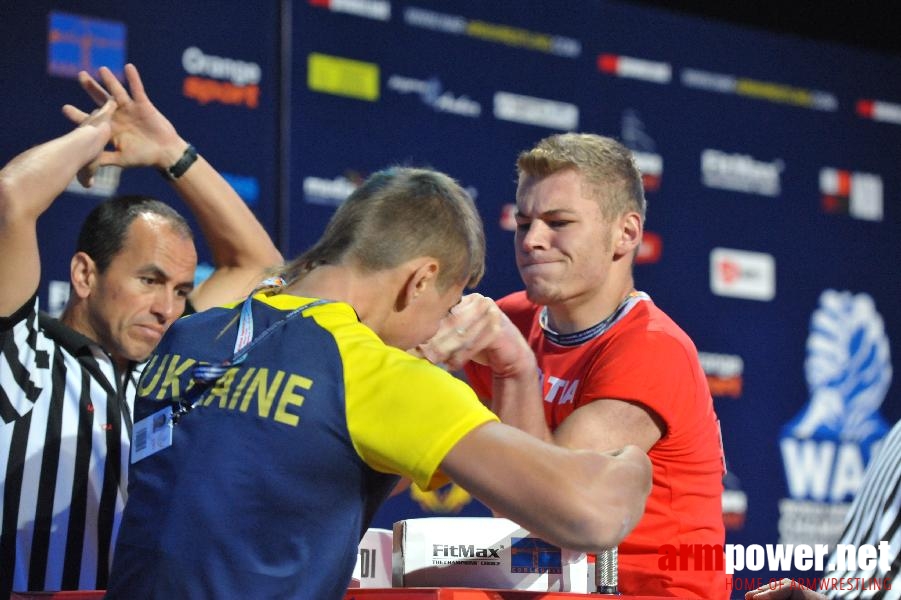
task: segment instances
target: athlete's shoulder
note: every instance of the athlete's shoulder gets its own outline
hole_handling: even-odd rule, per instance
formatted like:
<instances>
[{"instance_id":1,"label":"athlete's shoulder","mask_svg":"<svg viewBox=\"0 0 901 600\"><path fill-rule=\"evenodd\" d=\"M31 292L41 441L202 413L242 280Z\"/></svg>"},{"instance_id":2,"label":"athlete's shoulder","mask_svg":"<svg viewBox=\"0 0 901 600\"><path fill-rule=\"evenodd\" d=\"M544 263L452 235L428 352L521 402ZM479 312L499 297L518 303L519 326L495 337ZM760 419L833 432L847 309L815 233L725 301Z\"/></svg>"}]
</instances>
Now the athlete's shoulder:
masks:
<instances>
[{"instance_id":1,"label":"athlete's shoulder","mask_svg":"<svg viewBox=\"0 0 901 600\"><path fill-rule=\"evenodd\" d=\"M641 303L646 311L645 319L647 331L660 334L663 337L668 338L677 344L688 349L690 354L696 354L696 350L694 342L685 330L670 316L667 313L651 301Z\"/></svg>"},{"instance_id":2,"label":"athlete's shoulder","mask_svg":"<svg viewBox=\"0 0 901 600\"><path fill-rule=\"evenodd\" d=\"M685 336L684 332L678 324L646 294L642 293L636 297L634 304L629 307L628 312L619 320L622 325L621 330L635 333L639 331L661 333L673 336Z\"/></svg>"}]
</instances>

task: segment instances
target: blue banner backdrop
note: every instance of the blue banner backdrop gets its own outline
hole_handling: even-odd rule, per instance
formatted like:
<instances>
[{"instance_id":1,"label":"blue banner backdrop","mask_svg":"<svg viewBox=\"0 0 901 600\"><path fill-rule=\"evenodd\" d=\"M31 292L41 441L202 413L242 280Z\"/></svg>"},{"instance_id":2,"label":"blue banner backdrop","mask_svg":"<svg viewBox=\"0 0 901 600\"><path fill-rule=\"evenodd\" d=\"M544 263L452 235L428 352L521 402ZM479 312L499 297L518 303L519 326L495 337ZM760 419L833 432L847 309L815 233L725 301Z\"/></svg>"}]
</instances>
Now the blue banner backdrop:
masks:
<instances>
[{"instance_id":1,"label":"blue banner backdrop","mask_svg":"<svg viewBox=\"0 0 901 600\"><path fill-rule=\"evenodd\" d=\"M511 203L515 197L515 155L546 135L572 129L617 137L634 150L644 173L649 203L647 233L635 279L694 338L714 394L730 469L723 509L731 544L832 543L871 454L887 428L901 416L891 369L901 339L899 211L901 140L901 58L691 18L617 2L586 0L520 3L467 0L321 0L250 3L191 0L144 3L39 0L0 7L0 78L5 84L0 161L68 128L58 109L63 103L90 106L73 77L77 69L136 62L152 99L198 149L228 176L291 257L316 238L333 211L363 177L390 164L429 166L449 172L473 193L487 225L490 259L481 292L496 297L520 288L512 251ZM67 193L41 218L39 235L45 266L42 303L59 307L69 262L78 224L98 198L80 191ZM488 514L466 491L451 487L432 495L408 491L388 501L374 525L388 528L397 519L434 514ZM164 181L150 171L106 175L100 193L146 193L174 199ZM809 571L737 571L739 577L813 576ZM291 139L284 155L278 155L282 139ZM280 113L280 93L289 100Z\"/></svg>"},{"instance_id":2,"label":"blue banner backdrop","mask_svg":"<svg viewBox=\"0 0 901 600\"><path fill-rule=\"evenodd\" d=\"M0 10L3 57L0 76L6 87L0 109L5 124L0 146L0 161L5 162L28 147L65 132L71 125L59 110L66 102L90 111L95 105L77 83L77 72L83 69L95 74L99 66L107 66L120 74L126 61L137 65L149 97L206 159L216 166L253 208L267 229L274 230L277 215L276 188L277 167L278 33L279 6L275 2L256 4L214 1L131 3L95 0L79 1L41 1L3 4ZM44 270L41 291L42 305L53 310L61 308L67 288L69 274L69 262L81 221L102 198L116 194L147 194L170 202L189 217L186 209L162 177L149 169L129 170L110 169L100 175L91 191L73 185L38 221ZM199 244L200 274L208 273L210 255L203 244Z\"/></svg>"}]
</instances>

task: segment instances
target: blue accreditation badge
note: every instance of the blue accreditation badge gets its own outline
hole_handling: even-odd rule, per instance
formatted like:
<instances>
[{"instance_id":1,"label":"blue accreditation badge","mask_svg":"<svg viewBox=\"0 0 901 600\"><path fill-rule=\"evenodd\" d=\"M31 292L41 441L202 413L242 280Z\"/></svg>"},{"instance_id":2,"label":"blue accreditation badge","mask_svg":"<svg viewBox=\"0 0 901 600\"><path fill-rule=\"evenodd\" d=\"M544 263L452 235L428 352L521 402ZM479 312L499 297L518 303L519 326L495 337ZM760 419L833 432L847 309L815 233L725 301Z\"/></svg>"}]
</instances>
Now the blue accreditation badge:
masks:
<instances>
[{"instance_id":1,"label":"blue accreditation badge","mask_svg":"<svg viewBox=\"0 0 901 600\"><path fill-rule=\"evenodd\" d=\"M162 409L135 423L133 431L133 438L131 452L131 463L133 464L155 453L172 445L173 420L171 406Z\"/></svg>"}]
</instances>

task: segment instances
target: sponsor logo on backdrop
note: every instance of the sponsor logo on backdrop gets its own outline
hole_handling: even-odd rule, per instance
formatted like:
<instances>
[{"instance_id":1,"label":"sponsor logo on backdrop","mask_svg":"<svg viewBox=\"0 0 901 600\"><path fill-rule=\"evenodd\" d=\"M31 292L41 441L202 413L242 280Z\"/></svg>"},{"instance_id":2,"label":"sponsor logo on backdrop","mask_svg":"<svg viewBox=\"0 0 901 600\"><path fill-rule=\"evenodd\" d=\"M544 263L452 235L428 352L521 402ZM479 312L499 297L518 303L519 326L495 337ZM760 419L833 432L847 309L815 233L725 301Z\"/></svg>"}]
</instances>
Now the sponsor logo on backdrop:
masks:
<instances>
[{"instance_id":1,"label":"sponsor logo on backdrop","mask_svg":"<svg viewBox=\"0 0 901 600\"><path fill-rule=\"evenodd\" d=\"M742 357L738 355L707 352L698 352L699 359L706 376L708 385L712 396L738 398L742 395L743 385L743 375L744 365Z\"/></svg>"},{"instance_id":2,"label":"sponsor logo on backdrop","mask_svg":"<svg viewBox=\"0 0 901 600\"><path fill-rule=\"evenodd\" d=\"M656 153L656 145L653 139L646 131L643 121L637 111L633 109L625 109L622 115L621 122L621 138L623 143L631 149L637 165L641 173L644 191L656 191L660 188L663 171L663 157Z\"/></svg>"},{"instance_id":3,"label":"sponsor logo on backdrop","mask_svg":"<svg viewBox=\"0 0 901 600\"><path fill-rule=\"evenodd\" d=\"M598 70L602 73L619 77L635 79L660 84L669 84L672 79L672 66L666 62L655 61L616 54L600 54L596 63Z\"/></svg>"},{"instance_id":4,"label":"sponsor logo on backdrop","mask_svg":"<svg viewBox=\"0 0 901 600\"><path fill-rule=\"evenodd\" d=\"M78 194L95 196L105 198L109 198L116 194L122 170L122 168L114 165L106 165L98 168L93 177L93 181L91 187L85 187L80 184L76 176L67 186L66 191Z\"/></svg>"},{"instance_id":5,"label":"sponsor logo on backdrop","mask_svg":"<svg viewBox=\"0 0 901 600\"><path fill-rule=\"evenodd\" d=\"M122 79L126 53L126 25L121 22L55 11L51 11L48 20L48 57L47 70L48 74L61 77L76 78L79 71L84 70L93 74L102 66L106 66L118 77Z\"/></svg>"},{"instance_id":6,"label":"sponsor logo on backdrop","mask_svg":"<svg viewBox=\"0 0 901 600\"><path fill-rule=\"evenodd\" d=\"M758 160L746 154L724 152L713 149L705 149L701 155L701 169L703 186L715 188L774 197L781 193L781 174L786 165L780 158L769 162Z\"/></svg>"},{"instance_id":7,"label":"sponsor logo on backdrop","mask_svg":"<svg viewBox=\"0 0 901 600\"><path fill-rule=\"evenodd\" d=\"M810 109L833 112L838 109L838 98L832 93L824 91L807 89L779 83L764 81L732 75L689 68L680 71L680 79L683 86L704 91L734 95L781 104L787 104Z\"/></svg>"},{"instance_id":8,"label":"sponsor logo on backdrop","mask_svg":"<svg viewBox=\"0 0 901 600\"><path fill-rule=\"evenodd\" d=\"M516 231L517 225L515 218L516 212L516 205L513 203L505 203L501 208L501 210L498 224L501 229L507 231Z\"/></svg>"},{"instance_id":9,"label":"sponsor logo on backdrop","mask_svg":"<svg viewBox=\"0 0 901 600\"><path fill-rule=\"evenodd\" d=\"M710 280L711 290L715 295L763 301L771 301L775 296L775 258L770 254L725 248L714 248L710 255Z\"/></svg>"},{"instance_id":10,"label":"sponsor logo on backdrop","mask_svg":"<svg viewBox=\"0 0 901 600\"><path fill-rule=\"evenodd\" d=\"M340 176L330 179L312 176L306 176L303 181L303 190L305 202L318 205L337 207L360 185L361 180L344 176Z\"/></svg>"},{"instance_id":11,"label":"sponsor logo on backdrop","mask_svg":"<svg viewBox=\"0 0 901 600\"><path fill-rule=\"evenodd\" d=\"M194 284L195 286L199 286L203 282L212 275L215 270L214 265L204 262L200 262L195 269Z\"/></svg>"},{"instance_id":12,"label":"sponsor logo on backdrop","mask_svg":"<svg viewBox=\"0 0 901 600\"><path fill-rule=\"evenodd\" d=\"M698 355L711 395L716 398L738 398L742 396L744 363L740 355L699 351ZM723 487L721 502L724 526L729 532L743 529L745 523L748 505L748 499L740 481L731 466L726 471L722 481ZM720 440L722 446L722 434L720 430Z\"/></svg>"},{"instance_id":13,"label":"sponsor logo on backdrop","mask_svg":"<svg viewBox=\"0 0 901 600\"><path fill-rule=\"evenodd\" d=\"M318 53L309 53L307 63L307 82L309 89L318 92L374 102L380 98L380 69L378 64Z\"/></svg>"},{"instance_id":14,"label":"sponsor logo on backdrop","mask_svg":"<svg viewBox=\"0 0 901 600\"><path fill-rule=\"evenodd\" d=\"M55 318L60 316L68 300L70 292L70 281L52 280L48 284L48 298L46 310L49 315Z\"/></svg>"},{"instance_id":15,"label":"sponsor logo on backdrop","mask_svg":"<svg viewBox=\"0 0 901 600\"><path fill-rule=\"evenodd\" d=\"M658 154L633 150L633 155L642 177L643 187L646 192L655 192L659 190L663 171L663 160L662 156Z\"/></svg>"},{"instance_id":16,"label":"sponsor logo on backdrop","mask_svg":"<svg viewBox=\"0 0 901 600\"><path fill-rule=\"evenodd\" d=\"M799 413L782 427L780 447L789 494L779 502L779 534L781 543L806 544L832 544L840 538L845 514L863 479L866 466L890 427L879 412L890 385L893 374L889 342L882 319L870 294L826 289L820 294L818 306L811 315L804 368L809 398Z\"/></svg>"},{"instance_id":17,"label":"sponsor logo on backdrop","mask_svg":"<svg viewBox=\"0 0 901 600\"><path fill-rule=\"evenodd\" d=\"M879 100L867 99L859 99L856 104L856 112L860 117L877 121L901 125L901 104Z\"/></svg>"},{"instance_id":18,"label":"sponsor logo on backdrop","mask_svg":"<svg viewBox=\"0 0 901 600\"><path fill-rule=\"evenodd\" d=\"M326 178L314 176L306 176L303 181L303 187L304 201L310 204L335 207L339 206L354 190L362 184L366 176L356 171L348 170L345 174L332 178ZM478 198L478 190L471 186L463 188L475 202Z\"/></svg>"},{"instance_id":19,"label":"sponsor logo on backdrop","mask_svg":"<svg viewBox=\"0 0 901 600\"><path fill-rule=\"evenodd\" d=\"M642 240L635 258L635 264L649 264L659 262L662 256L663 246L663 241L661 236L657 233L645 230L643 233Z\"/></svg>"},{"instance_id":20,"label":"sponsor logo on backdrop","mask_svg":"<svg viewBox=\"0 0 901 600\"><path fill-rule=\"evenodd\" d=\"M259 185L258 180L254 177L222 172L222 176L245 202L250 207L256 206L259 198Z\"/></svg>"},{"instance_id":21,"label":"sponsor logo on backdrop","mask_svg":"<svg viewBox=\"0 0 901 600\"><path fill-rule=\"evenodd\" d=\"M740 480L730 468L723 478L723 483L724 489L721 497L722 505L723 520L725 528L730 531L737 531L743 529L745 523L748 504L748 498L742 487Z\"/></svg>"},{"instance_id":22,"label":"sponsor logo on backdrop","mask_svg":"<svg viewBox=\"0 0 901 600\"><path fill-rule=\"evenodd\" d=\"M309 0L310 6L325 8L333 12L343 13L365 18L382 21L386 21L390 20L391 12L391 3L386 0Z\"/></svg>"},{"instance_id":23,"label":"sponsor logo on backdrop","mask_svg":"<svg viewBox=\"0 0 901 600\"><path fill-rule=\"evenodd\" d=\"M460 15L443 13L415 6L410 6L404 9L403 16L404 23L409 26L456 35L461 35L489 42L571 58L578 58L582 52L582 46L579 40L568 37L536 32L512 26L470 19Z\"/></svg>"},{"instance_id":24,"label":"sponsor logo on backdrop","mask_svg":"<svg viewBox=\"0 0 901 600\"><path fill-rule=\"evenodd\" d=\"M203 105L215 102L227 105L242 106L255 110L259 105L261 69L258 63L210 54L195 46L190 46L182 54L182 67L188 75L183 81L183 93L185 97L192 99Z\"/></svg>"},{"instance_id":25,"label":"sponsor logo on backdrop","mask_svg":"<svg viewBox=\"0 0 901 600\"><path fill-rule=\"evenodd\" d=\"M494 115L497 119L567 131L578 129L579 117L579 109L575 104L500 91L494 94Z\"/></svg>"},{"instance_id":26,"label":"sponsor logo on backdrop","mask_svg":"<svg viewBox=\"0 0 901 600\"><path fill-rule=\"evenodd\" d=\"M832 168L821 168L819 178L822 210L828 213L839 214L846 214L857 219L873 221L882 221L884 213L883 208L883 184L882 179L879 175Z\"/></svg>"},{"instance_id":27,"label":"sponsor logo on backdrop","mask_svg":"<svg viewBox=\"0 0 901 600\"><path fill-rule=\"evenodd\" d=\"M482 110L481 104L464 95L457 96L451 90L445 90L441 80L436 77L432 77L426 80L419 79L398 75L392 75L387 82L387 89L402 94L413 94L418 95L422 103L436 111L472 118L480 117Z\"/></svg>"}]
</instances>

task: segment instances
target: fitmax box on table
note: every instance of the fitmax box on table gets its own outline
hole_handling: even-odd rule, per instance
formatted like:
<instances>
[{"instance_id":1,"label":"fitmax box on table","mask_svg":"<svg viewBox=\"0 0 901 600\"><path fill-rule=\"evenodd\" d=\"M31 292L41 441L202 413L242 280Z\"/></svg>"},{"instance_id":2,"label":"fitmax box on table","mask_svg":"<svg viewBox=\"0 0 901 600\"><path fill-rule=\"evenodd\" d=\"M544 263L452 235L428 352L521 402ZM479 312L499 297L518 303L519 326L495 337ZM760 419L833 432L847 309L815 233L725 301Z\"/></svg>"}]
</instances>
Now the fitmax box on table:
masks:
<instances>
[{"instance_id":1,"label":"fitmax box on table","mask_svg":"<svg viewBox=\"0 0 901 600\"><path fill-rule=\"evenodd\" d=\"M392 587L467 587L537 591L590 592L587 554L560 548L532 535L509 519L478 517L436 517L404 520L394 523L392 546Z\"/></svg>"}]
</instances>

